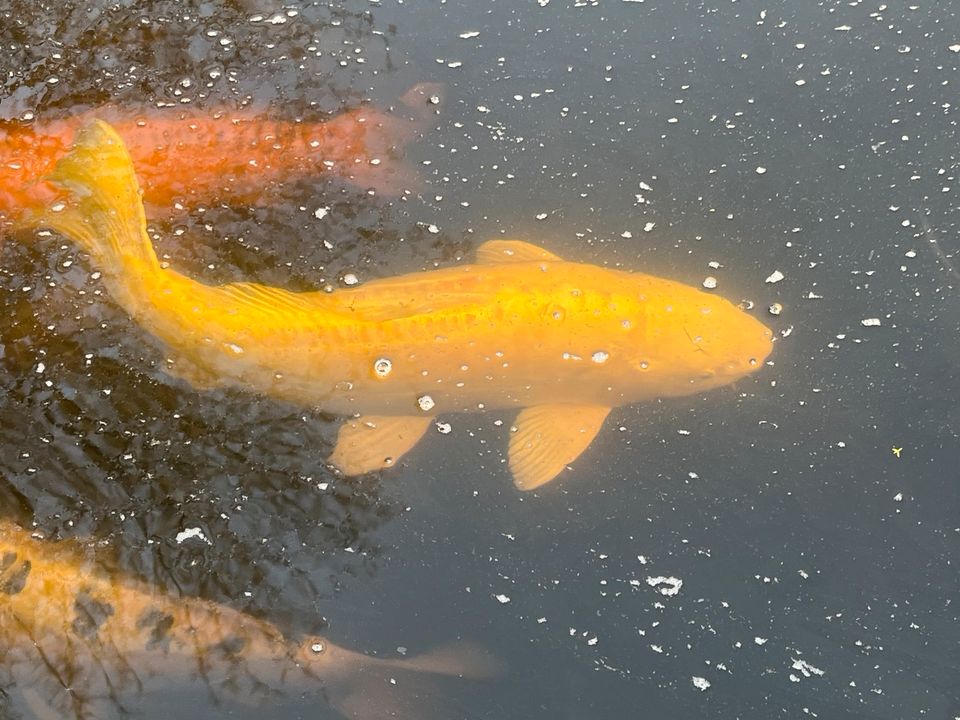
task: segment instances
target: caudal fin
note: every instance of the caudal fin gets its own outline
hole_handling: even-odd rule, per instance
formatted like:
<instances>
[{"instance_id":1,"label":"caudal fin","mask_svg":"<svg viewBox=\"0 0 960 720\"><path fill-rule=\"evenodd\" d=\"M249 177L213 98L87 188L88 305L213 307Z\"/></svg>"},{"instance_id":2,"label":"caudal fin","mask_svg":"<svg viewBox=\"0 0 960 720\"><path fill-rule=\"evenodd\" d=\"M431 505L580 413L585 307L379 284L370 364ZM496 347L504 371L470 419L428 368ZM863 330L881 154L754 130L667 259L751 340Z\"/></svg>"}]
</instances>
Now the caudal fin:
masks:
<instances>
[{"instance_id":1,"label":"caudal fin","mask_svg":"<svg viewBox=\"0 0 960 720\"><path fill-rule=\"evenodd\" d=\"M131 159L121 138L110 126L95 119L76 134L73 149L60 160L48 180L66 191L66 202L58 201L35 217L35 223L66 235L91 256L110 284L130 285L146 272L155 272L159 265L148 236L140 192Z\"/></svg>"}]
</instances>

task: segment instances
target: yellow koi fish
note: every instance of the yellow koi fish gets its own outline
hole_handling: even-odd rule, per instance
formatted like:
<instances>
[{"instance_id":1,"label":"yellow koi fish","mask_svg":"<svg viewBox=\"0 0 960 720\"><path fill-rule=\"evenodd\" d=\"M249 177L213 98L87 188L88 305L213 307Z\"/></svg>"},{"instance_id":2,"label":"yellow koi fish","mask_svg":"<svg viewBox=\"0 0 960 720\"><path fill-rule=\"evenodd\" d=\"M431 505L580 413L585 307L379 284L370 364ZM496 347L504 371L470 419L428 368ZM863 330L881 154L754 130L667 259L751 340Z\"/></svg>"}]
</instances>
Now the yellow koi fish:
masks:
<instances>
[{"instance_id":1,"label":"yellow koi fish","mask_svg":"<svg viewBox=\"0 0 960 720\"><path fill-rule=\"evenodd\" d=\"M120 137L105 123L95 122L79 134L75 147L58 165L50 180L65 188L70 201L47 212L40 222L72 238L102 271L108 292L139 324L165 343L170 355L169 370L199 388L234 384L277 398L347 416L330 461L349 476L392 465L418 442L438 414L516 408L519 412L509 444L509 465L518 488L528 490L550 481L591 443L612 408L658 397L686 395L728 384L758 369L771 350L772 331L724 299L666 279L567 261L527 242L492 240L479 247L475 264L381 279L351 289L298 293L251 283L210 286L160 266L149 240L134 170Z\"/></svg>"},{"instance_id":2,"label":"yellow koi fish","mask_svg":"<svg viewBox=\"0 0 960 720\"><path fill-rule=\"evenodd\" d=\"M407 671L486 678L496 671L495 664L479 650L455 646L408 659L375 658L340 647L314 635L298 642L288 640L273 624L207 600L167 596L144 583L120 576L103 564L93 546L76 541L41 540L9 521L0 519L0 686L6 697L15 686L24 691L24 701L36 715L64 718L115 717L117 705L147 691L168 691L176 681L202 680L216 699L268 699L283 686L329 688L331 682L348 686L377 673ZM377 691L377 687L367 688L344 696L342 706L362 707L364 693ZM404 698L383 698L387 709ZM387 678L380 676L373 685L384 686Z\"/></svg>"}]
</instances>

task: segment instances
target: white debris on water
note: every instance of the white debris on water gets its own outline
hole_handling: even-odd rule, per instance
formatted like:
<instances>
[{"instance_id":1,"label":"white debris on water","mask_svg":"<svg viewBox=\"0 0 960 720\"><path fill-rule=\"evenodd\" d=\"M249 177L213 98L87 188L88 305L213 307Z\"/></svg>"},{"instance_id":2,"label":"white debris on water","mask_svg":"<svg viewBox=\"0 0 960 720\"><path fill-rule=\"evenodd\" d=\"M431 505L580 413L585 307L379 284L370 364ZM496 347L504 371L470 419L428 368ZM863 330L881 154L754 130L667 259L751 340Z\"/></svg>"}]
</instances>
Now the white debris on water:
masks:
<instances>
[{"instance_id":1,"label":"white debris on water","mask_svg":"<svg viewBox=\"0 0 960 720\"><path fill-rule=\"evenodd\" d=\"M417 398L417 403L421 410L425 412L429 412L431 410L435 407L435 403L430 395L425 394Z\"/></svg>"},{"instance_id":2,"label":"white debris on water","mask_svg":"<svg viewBox=\"0 0 960 720\"><path fill-rule=\"evenodd\" d=\"M342 282L346 285L350 286L355 285L359 283L359 279L356 274L349 272L342 275Z\"/></svg>"},{"instance_id":3,"label":"white debris on water","mask_svg":"<svg viewBox=\"0 0 960 720\"><path fill-rule=\"evenodd\" d=\"M784 275L780 270L776 270L768 276L765 280L765 282L771 284L779 282L784 279Z\"/></svg>"},{"instance_id":4,"label":"white debris on water","mask_svg":"<svg viewBox=\"0 0 960 720\"><path fill-rule=\"evenodd\" d=\"M459 34L459 38L464 39L470 39L476 37L480 35L480 31L467 31Z\"/></svg>"},{"instance_id":5,"label":"white debris on water","mask_svg":"<svg viewBox=\"0 0 960 720\"><path fill-rule=\"evenodd\" d=\"M758 175L762 175L766 173L767 169L766 168L762 166L758 166L755 170L755 171Z\"/></svg>"},{"instance_id":6,"label":"white debris on water","mask_svg":"<svg viewBox=\"0 0 960 720\"><path fill-rule=\"evenodd\" d=\"M778 316L782 313L783 307L781 303L776 302L771 304L768 308L769 313L774 316Z\"/></svg>"},{"instance_id":7,"label":"white debris on water","mask_svg":"<svg viewBox=\"0 0 960 720\"><path fill-rule=\"evenodd\" d=\"M866 318L861 320L861 325L865 327L877 327L881 325L881 320L878 318Z\"/></svg>"},{"instance_id":8,"label":"white debris on water","mask_svg":"<svg viewBox=\"0 0 960 720\"><path fill-rule=\"evenodd\" d=\"M795 658L792 662L792 669L799 671L805 679L814 676L825 676L825 671L814 666L800 658ZM792 672L789 677L792 682L799 682L801 678Z\"/></svg>"},{"instance_id":9,"label":"white debris on water","mask_svg":"<svg viewBox=\"0 0 960 720\"><path fill-rule=\"evenodd\" d=\"M960 43L956 44L953 44L948 47L949 50L955 53L960 53Z\"/></svg>"},{"instance_id":10,"label":"white debris on water","mask_svg":"<svg viewBox=\"0 0 960 720\"><path fill-rule=\"evenodd\" d=\"M511 598L504 594L498 594L494 597L502 604L506 604L510 602Z\"/></svg>"},{"instance_id":11,"label":"white debris on water","mask_svg":"<svg viewBox=\"0 0 960 720\"><path fill-rule=\"evenodd\" d=\"M759 646L761 646L767 643L768 639L759 636L755 636L754 639L754 643Z\"/></svg>"},{"instance_id":12,"label":"white debris on water","mask_svg":"<svg viewBox=\"0 0 960 720\"><path fill-rule=\"evenodd\" d=\"M676 596L679 592L682 586L682 580L672 576L648 576L646 579L647 584L652 587L657 589L663 596Z\"/></svg>"},{"instance_id":13,"label":"white debris on water","mask_svg":"<svg viewBox=\"0 0 960 720\"><path fill-rule=\"evenodd\" d=\"M185 540L196 538L209 545L212 545L211 541L207 538L200 527L193 527L191 528L187 528L177 534L175 539L178 544L182 544Z\"/></svg>"},{"instance_id":14,"label":"white debris on water","mask_svg":"<svg viewBox=\"0 0 960 720\"><path fill-rule=\"evenodd\" d=\"M436 422L435 424L437 431L441 434L448 434L452 431L452 427L449 423L441 422Z\"/></svg>"},{"instance_id":15,"label":"white debris on water","mask_svg":"<svg viewBox=\"0 0 960 720\"><path fill-rule=\"evenodd\" d=\"M656 223L654 222L647 222L644 226L644 232L651 232L655 227Z\"/></svg>"},{"instance_id":16,"label":"white debris on water","mask_svg":"<svg viewBox=\"0 0 960 720\"><path fill-rule=\"evenodd\" d=\"M692 676L691 680L693 684L696 688L702 692L707 690L712 684L706 679L702 677L696 676Z\"/></svg>"},{"instance_id":17,"label":"white debris on water","mask_svg":"<svg viewBox=\"0 0 960 720\"><path fill-rule=\"evenodd\" d=\"M707 276L702 283L703 287L707 289L715 289L718 284L717 278L713 276Z\"/></svg>"},{"instance_id":18,"label":"white debris on water","mask_svg":"<svg viewBox=\"0 0 960 720\"><path fill-rule=\"evenodd\" d=\"M322 219L329 214L329 207L319 207L314 212L314 216L318 219Z\"/></svg>"}]
</instances>

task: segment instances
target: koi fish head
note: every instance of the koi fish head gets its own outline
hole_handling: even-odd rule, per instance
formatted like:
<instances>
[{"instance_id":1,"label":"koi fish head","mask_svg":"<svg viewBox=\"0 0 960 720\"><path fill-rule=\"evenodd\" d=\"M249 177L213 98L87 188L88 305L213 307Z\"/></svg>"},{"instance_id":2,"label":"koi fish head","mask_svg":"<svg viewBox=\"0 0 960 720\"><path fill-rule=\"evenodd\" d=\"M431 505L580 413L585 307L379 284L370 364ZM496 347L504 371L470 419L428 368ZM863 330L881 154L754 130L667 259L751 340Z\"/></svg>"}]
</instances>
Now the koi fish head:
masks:
<instances>
[{"instance_id":1,"label":"koi fish head","mask_svg":"<svg viewBox=\"0 0 960 720\"><path fill-rule=\"evenodd\" d=\"M688 286L671 283L667 292L657 292L643 305L646 328L645 339L632 364L637 371L646 376L649 382L661 386L662 395L685 394L726 385L759 369L772 350L772 332L764 324L725 299Z\"/></svg>"}]
</instances>

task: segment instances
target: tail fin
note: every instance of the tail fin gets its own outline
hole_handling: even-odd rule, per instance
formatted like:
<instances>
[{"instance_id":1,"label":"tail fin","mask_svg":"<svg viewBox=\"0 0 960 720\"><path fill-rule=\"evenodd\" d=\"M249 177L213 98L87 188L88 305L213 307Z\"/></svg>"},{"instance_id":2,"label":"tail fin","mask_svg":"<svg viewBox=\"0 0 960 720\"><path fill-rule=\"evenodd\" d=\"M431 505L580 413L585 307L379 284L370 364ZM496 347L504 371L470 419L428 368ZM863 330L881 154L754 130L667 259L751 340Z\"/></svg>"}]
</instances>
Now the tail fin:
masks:
<instances>
[{"instance_id":1,"label":"tail fin","mask_svg":"<svg viewBox=\"0 0 960 720\"><path fill-rule=\"evenodd\" d=\"M37 224L50 228L69 237L92 256L108 281L124 284L136 283L137 276L160 268L147 233L142 200L131 160L123 141L111 127L102 121L94 120L77 133L73 149L59 161L49 180L67 191L69 201L52 205L36 218Z\"/></svg>"}]
</instances>

